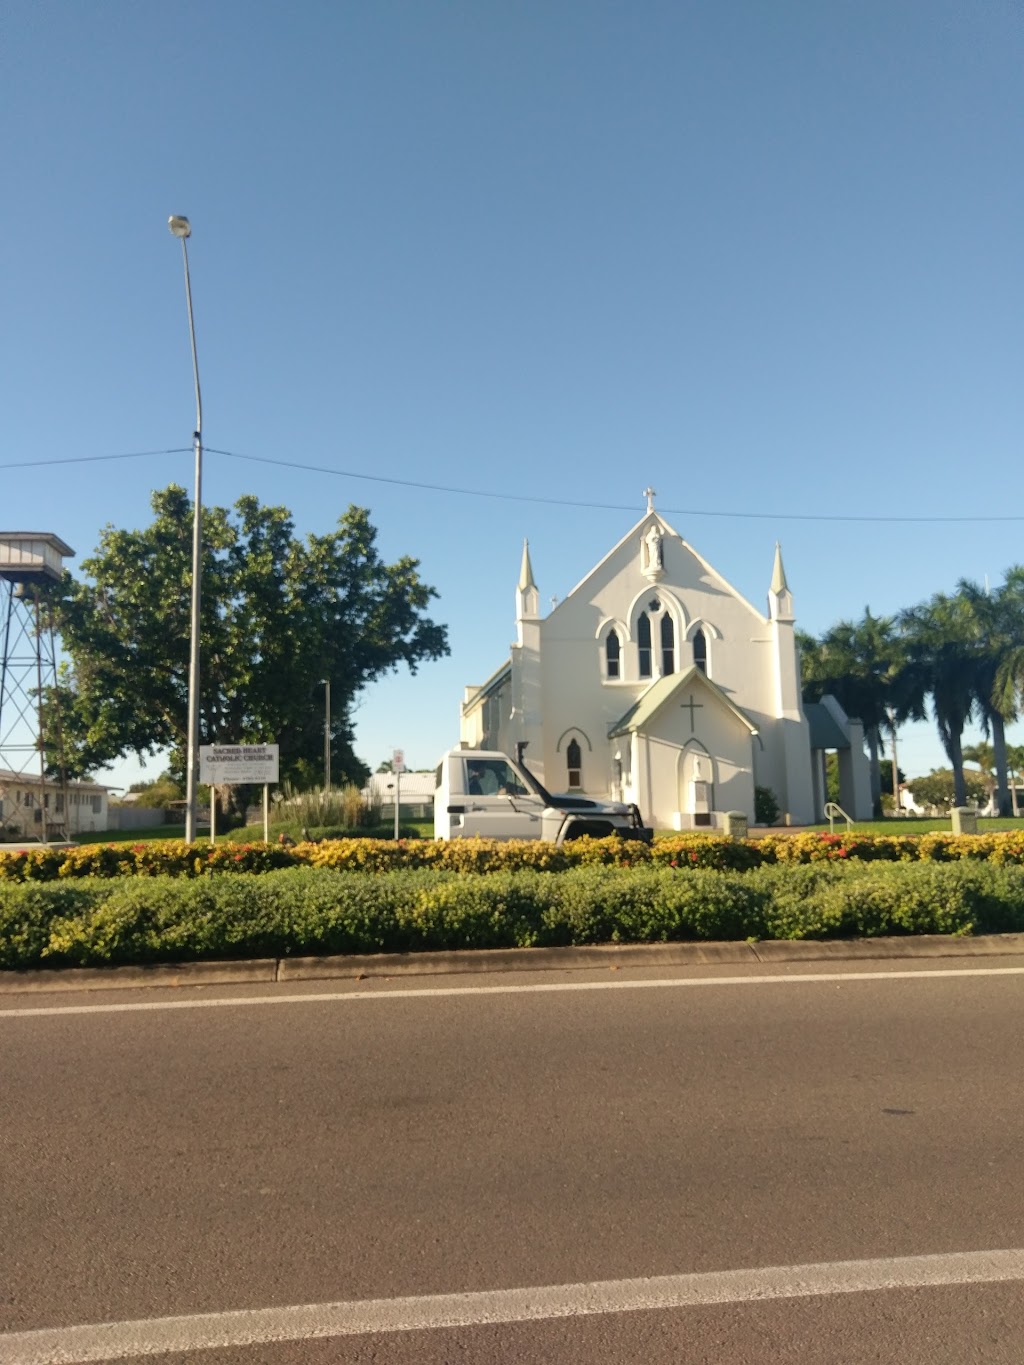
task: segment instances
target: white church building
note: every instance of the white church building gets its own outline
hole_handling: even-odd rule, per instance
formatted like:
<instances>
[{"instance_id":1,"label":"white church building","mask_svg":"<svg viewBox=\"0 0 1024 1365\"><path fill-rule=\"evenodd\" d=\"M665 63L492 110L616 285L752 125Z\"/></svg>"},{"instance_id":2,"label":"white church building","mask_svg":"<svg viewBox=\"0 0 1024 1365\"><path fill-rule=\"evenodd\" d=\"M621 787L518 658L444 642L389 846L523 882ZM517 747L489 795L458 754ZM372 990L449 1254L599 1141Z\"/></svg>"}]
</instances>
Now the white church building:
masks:
<instances>
[{"instance_id":1,"label":"white church building","mask_svg":"<svg viewBox=\"0 0 1024 1365\"><path fill-rule=\"evenodd\" d=\"M648 488L646 514L548 615L542 618L528 548L525 544L515 597L517 639L506 662L482 685L466 688L461 710L461 741L465 745L518 753L547 788L637 803L646 823L665 830L723 826L726 812L741 812L754 824L756 786L770 789L787 824L812 824L824 819L826 751L838 751L842 809L853 819L871 818L869 772L860 723L847 718L834 698L803 705L793 603L777 545L764 615L749 603L654 510L654 492Z\"/></svg>"}]
</instances>

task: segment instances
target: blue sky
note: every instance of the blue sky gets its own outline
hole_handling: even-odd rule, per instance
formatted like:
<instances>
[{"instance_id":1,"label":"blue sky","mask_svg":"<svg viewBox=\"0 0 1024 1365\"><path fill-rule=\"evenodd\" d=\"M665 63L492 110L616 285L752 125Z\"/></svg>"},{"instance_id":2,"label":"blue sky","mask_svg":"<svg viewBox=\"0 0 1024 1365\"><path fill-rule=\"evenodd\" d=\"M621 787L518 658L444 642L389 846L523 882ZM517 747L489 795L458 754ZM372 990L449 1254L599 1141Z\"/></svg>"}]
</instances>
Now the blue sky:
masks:
<instances>
[{"instance_id":1,"label":"blue sky","mask_svg":"<svg viewBox=\"0 0 1024 1365\"><path fill-rule=\"evenodd\" d=\"M428 766L456 739L462 686L482 681L507 655L522 540L528 536L542 603L565 594L641 515L649 482L668 521L759 607L780 539L800 625L817 634L841 617L895 612L967 577L994 583L1024 555L1020 432L1024 429L1022 10L1008 0L807 0L766 6L762 0L447 0L348 2L7 0L1 100L5 134L5 449L0 458L5 526L56 531L86 558L104 524L145 525L151 491L175 480L192 488L189 453L57 466L47 461L188 448L195 416L179 248L165 227L169 213L187 214L207 445L256 459L206 457L204 501L226 505L245 492L290 507L300 533L328 531L349 502L370 507L384 556L416 555L450 632L451 658L373 686L356 715L357 750L372 767L399 745L411 766ZM914 774L944 761L929 726L906 732L900 765ZM134 781L137 765L123 763L109 780Z\"/></svg>"}]
</instances>

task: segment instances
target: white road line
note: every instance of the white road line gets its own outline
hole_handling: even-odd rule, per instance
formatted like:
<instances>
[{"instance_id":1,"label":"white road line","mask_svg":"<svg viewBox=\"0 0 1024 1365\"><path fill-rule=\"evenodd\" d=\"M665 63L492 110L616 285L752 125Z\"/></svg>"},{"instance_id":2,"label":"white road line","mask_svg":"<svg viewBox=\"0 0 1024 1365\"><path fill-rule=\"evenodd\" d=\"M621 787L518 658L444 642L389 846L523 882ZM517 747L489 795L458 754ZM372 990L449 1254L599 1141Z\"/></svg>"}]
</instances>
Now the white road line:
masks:
<instances>
[{"instance_id":1,"label":"white road line","mask_svg":"<svg viewBox=\"0 0 1024 1365\"><path fill-rule=\"evenodd\" d=\"M1013 1249L775 1267L415 1297L316 1304L55 1328L0 1335L0 1365L74 1365L164 1353L259 1345L263 1343L515 1322L888 1290L899 1290L1024 1280L1024 1250Z\"/></svg>"},{"instance_id":2,"label":"white road line","mask_svg":"<svg viewBox=\"0 0 1024 1365\"><path fill-rule=\"evenodd\" d=\"M213 1008L265 1007L290 1004L327 1003L341 1004L388 1000L580 992L614 990L712 988L727 986L798 985L809 983L847 983L865 981L895 981L1023 975L1024 966L996 968L930 969L914 971L827 973L798 973L789 975L732 976L728 977L574 982L478 987L443 987L236 997L181 999L153 1001L0 1009L0 1019L11 1018Z\"/></svg>"}]
</instances>

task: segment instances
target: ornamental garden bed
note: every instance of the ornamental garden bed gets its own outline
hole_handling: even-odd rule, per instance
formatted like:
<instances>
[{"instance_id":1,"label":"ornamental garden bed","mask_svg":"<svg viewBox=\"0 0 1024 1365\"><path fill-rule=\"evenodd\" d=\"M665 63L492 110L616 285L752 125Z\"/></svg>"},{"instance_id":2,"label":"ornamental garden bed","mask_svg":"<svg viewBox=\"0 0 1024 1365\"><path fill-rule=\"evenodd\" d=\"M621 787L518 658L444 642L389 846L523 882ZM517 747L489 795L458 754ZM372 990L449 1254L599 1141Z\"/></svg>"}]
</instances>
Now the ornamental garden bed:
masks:
<instances>
[{"instance_id":1,"label":"ornamental garden bed","mask_svg":"<svg viewBox=\"0 0 1024 1365\"><path fill-rule=\"evenodd\" d=\"M698 940L790 939L915 934L978 934L1024 930L1024 867L1007 857L921 856L894 861L835 856L733 869L702 866L677 858L626 861L624 849L601 862L596 846L578 853L591 859L568 867L402 867L386 869L303 865L256 869L256 854L242 873L204 864L194 849L185 875L154 869L92 872L0 881L0 968L115 965L212 959ZM478 860L497 859L494 848L475 849ZM458 844L465 862L475 850Z\"/></svg>"}]
</instances>

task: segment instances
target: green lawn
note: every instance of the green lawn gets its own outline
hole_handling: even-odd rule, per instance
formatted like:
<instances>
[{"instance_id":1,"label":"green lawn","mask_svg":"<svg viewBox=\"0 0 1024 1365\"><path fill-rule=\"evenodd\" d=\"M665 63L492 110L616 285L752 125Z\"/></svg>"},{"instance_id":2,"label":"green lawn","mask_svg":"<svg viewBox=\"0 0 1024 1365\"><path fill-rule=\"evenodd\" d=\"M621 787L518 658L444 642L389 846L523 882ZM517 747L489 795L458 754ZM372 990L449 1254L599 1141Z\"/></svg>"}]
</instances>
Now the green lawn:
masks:
<instances>
[{"instance_id":1,"label":"green lawn","mask_svg":"<svg viewBox=\"0 0 1024 1365\"><path fill-rule=\"evenodd\" d=\"M939 831L950 832L952 827L951 818L932 818L904 817L854 823L853 828L860 833L916 835ZM978 833L993 833L1019 829L1024 829L1024 818L978 817ZM826 821L810 827L826 833L830 829ZM836 832L840 832L846 828L845 821L838 820L834 823Z\"/></svg>"},{"instance_id":2,"label":"green lawn","mask_svg":"<svg viewBox=\"0 0 1024 1365\"><path fill-rule=\"evenodd\" d=\"M72 841L80 845L116 843L141 843L159 840L183 840L186 828L182 825L163 825L140 829L99 831L74 835ZM205 827L201 832L204 838L207 834L209 829Z\"/></svg>"}]
</instances>

